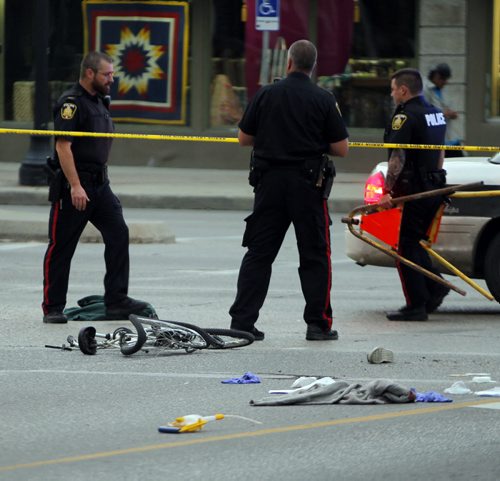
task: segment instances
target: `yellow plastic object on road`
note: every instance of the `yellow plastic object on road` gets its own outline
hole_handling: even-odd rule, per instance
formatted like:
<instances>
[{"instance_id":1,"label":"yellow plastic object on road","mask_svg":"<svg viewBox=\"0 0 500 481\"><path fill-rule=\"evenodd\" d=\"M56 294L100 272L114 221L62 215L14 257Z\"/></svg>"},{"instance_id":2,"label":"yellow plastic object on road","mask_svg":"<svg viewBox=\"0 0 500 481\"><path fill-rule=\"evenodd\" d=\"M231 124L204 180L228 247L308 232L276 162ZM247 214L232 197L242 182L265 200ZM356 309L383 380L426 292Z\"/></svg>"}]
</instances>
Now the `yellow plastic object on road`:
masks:
<instances>
[{"instance_id":1,"label":"yellow plastic object on road","mask_svg":"<svg viewBox=\"0 0 500 481\"><path fill-rule=\"evenodd\" d=\"M210 416L203 416L195 414L191 414L176 418L174 422L168 423L168 426L161 426L158 428L159 432L166 433L176 433L193 432L200 431L207 422L225 419L223 414L217 414Z\"/></svg>"}]
</instances>

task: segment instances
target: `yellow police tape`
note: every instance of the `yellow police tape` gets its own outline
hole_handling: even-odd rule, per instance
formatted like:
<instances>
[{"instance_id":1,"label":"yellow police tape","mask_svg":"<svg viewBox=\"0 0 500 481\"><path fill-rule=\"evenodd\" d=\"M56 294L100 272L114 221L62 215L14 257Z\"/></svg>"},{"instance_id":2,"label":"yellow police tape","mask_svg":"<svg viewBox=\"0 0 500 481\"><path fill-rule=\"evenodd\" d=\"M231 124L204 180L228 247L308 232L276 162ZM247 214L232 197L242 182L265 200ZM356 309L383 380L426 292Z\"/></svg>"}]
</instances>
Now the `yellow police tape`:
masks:
<instances>
[{"instance_id":1,"label":"yellow police tape","mask_svg":"<svg viewBox=\"0 0 500 481\"><path fill-rule=\"evenodd\" d=\"M201 136L170 135L158 134L141 134L119 133L108 133L90 132L68 131L44 130L12 129L0 128L0 134L13 134L30 135L53 136L89 137L129 139L150 140L190 141L205 142L238 142L238 138L211 137Z\"/></svg>"},{"instance_id":2,"label":"yellow police tape","mask_svg":"<svg viewBox=\"0 0 500 481\"><path fill-rule=\"evenodd\" d=\"M500 146L467 146L457 145L459 146L443 145L417 144L378 143L374 143L349 141L349 147L373 148L386 149L410 149L433 150L453 150L479 152L500 152Z\"/></svg>"},{"instance_id":3,"label":"yellow police tape","mask_svg":"<svg viewBox=\"0 0 500 481\"><path fill-rule=\"evenodd\" d=\"M0 134L38 135L43 136L61 136L84 137L98 137L124 139L153 140L176 141L237 143L238 139L235 137L219 137L178 135L156 134L109 133L102 133L70 131L19 129L0 128ZM396 149L394 148L409 149L436 150L456 150L478 152L500 152L500 146L460 146L417 144L377 143L349 141L349 146L355 148Z\"/></svg>"}]
</instances>

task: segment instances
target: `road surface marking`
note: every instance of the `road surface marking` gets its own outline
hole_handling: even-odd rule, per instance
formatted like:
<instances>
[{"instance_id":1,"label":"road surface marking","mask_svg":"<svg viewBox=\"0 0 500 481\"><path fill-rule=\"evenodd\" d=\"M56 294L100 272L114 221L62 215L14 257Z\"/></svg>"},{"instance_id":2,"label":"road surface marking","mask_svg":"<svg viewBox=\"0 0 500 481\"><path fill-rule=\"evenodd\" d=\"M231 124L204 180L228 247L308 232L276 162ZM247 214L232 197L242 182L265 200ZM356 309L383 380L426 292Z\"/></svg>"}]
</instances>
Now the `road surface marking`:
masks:
<instances>
[{"instance_id":1,"label":"road surface marking","mask_svg":"<svg viewBox=\"0 0 500 481\"><path fill-rule=\"evenodd\" d=\"M491 404L487 404L477 405L471 406L477 408L495 409L500 410L500 402L495 402L491 401Z\"/></svg>"},{"instance_id":2,"label":"road surface marking","mask_svg":"<svg viewBox=\"0 0 500 481\"><path fill-rule=\"evenodd\" d=\"M263 429L250 432L241 432L232 434L168 442L122 449L98 452L52 459L42 460L29 463L22 463L4 466L0 466L0 472L14 471L22 469L36 468L45 466L66 464L107 458L173 448L192 446L210 443L263 436L290 432L369 422L386 420L419 415L429 414L466 408L497 402L492 400L478 401L465 402L421 408L416 408L409 410L350 418L345 418L327 421Z\"/></svg>"}]
</instances>

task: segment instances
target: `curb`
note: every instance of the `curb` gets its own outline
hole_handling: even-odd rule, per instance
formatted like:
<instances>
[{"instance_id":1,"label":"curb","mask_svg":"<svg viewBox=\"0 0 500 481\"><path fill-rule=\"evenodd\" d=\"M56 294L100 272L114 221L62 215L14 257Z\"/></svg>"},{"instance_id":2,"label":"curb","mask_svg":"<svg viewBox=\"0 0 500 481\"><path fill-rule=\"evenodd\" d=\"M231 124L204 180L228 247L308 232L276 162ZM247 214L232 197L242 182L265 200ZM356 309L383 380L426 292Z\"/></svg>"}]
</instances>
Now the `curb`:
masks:
<instances>
[{"instance_id":1,"label":"curb","mask_svg":"<svg viewBox=\"0 0 500 481\"><path fill-rule=\"evenodd\" d=\"M141 208L211 210L253 210L253 196L244 196L184 195L140 195L121 192L119 188L113 189L124 208ZM26 205L49 206L46 191L23 190L18 191L0 190L0 205ZM329 200L330 211L336 213L347 213L364 202L360 199L348 198L336 198L334 194Z\"/></svg>"},{"instance_id":2,"label":"curb","mask_svg":"<svg viewBox=\"0 0 500 481\"><path fill-rule=\"evenodd\" d=\"M0 209L0 222L1 228L0 235L0 239L11 241L29 241L48 242L48 217L42 220L37 216L28 212L19 213ZM175 243L175 236L164 221L127 221L129 232L130 243L134 244L147 243L161 243L166 244ZM89 243L102 243L102 237L98 230L90 223L86 227L80 238L80 242Z\"/></svg>"}]
</instances>

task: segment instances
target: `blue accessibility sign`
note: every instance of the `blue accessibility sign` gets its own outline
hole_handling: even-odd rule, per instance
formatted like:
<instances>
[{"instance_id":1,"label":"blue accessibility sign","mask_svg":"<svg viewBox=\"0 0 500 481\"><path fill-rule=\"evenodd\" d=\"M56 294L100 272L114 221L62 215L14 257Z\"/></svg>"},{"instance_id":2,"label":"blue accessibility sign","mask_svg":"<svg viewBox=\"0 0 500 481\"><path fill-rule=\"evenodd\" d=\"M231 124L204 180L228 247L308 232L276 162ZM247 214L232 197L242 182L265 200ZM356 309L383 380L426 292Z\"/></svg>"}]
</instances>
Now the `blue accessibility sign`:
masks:
<instances>
[{"instance_id":1,"label":"blue accessibility sign","mask_svg":"<svg viewBox=\"0 0 500 481\"><path fill-rule=\"evenodd\" d=\"M256 30L269 31L275 31L279 30L280 16L280 0L256 0L256 22L255 26Z\"/></svg>"}]
</instances>

